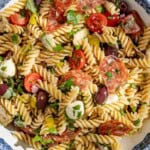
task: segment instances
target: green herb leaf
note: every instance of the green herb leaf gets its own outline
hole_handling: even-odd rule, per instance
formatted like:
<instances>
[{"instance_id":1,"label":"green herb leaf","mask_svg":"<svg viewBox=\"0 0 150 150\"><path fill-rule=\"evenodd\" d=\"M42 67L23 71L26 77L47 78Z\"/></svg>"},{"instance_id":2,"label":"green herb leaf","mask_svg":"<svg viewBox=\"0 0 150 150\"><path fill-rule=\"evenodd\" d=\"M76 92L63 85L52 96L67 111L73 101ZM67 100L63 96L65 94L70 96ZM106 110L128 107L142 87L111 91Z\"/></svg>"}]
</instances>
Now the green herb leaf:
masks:
<instances>
[{"instance_id":1,"label":"green herb leaf","mask_svg":"<svg viewBox=\"0 0 150 150\"><path fill-rule=\"evenodd\" d=\"M112 76L112 72L108 71L107 73L106 71L106 75L108 79L112 79L113 75Z\"/></svg>"},{"instance_id":2,"label":"green herb leaf","mask_svg":"<svg viewBox=\"0 0 150 150\"><path fill-rule=\"evenodd\" d=\"M77 105L72 108L75 110L80 110L80 105Z\"/></svg>"},{"instance_id":3,"label":"green herb leaf","mask_svg":"<svg viewBox=\"0 0 150 150\"><path fill-rule=\"evenodd\" d=\"M137 87L135 83L130 83L130 87L134 89L137 89Z\"/></svg>"},{"instance_id":4,"label":"green herb leaf","mask_svg":"<svg viewBox=\"0 0 150 150\"><path fill-rule=\"evenodd\" d=\"M116 5L118 8L120 6L121 0L116 0L115 6Z\"/></svg>"},{"instance_id":5,"label":"green herb leaf","mask_svg":"<svg viewBox=\"0 0 150 150\"><path fill-rule=\"evenodd\" d=\"M137 109L138 108L134 106L130 106L133 113L134 112L135 113Z\"/></svg>"},{"instance_id":6,"label":"green herb leaf","mask_svg":"<svg viewBox=\"0 0 150 150\"><path fill-rule=\"evenodd\" d=\"M18 44L20 40L20 38L18 34L13 34L11 37L11 39L14 44Z\"/></svg>"},{"instance_id":7,"label":"green herb leaf","mask_svg":"<svg viewBox=\"0 0 150 150\"><path fill-rule=\"evenodd\" d=\"M75 11L71 10L69 12L68 10L67 17L67 22L69 23L76 24L74 25L78 24L82 17L81 14L77 14Z\"/></svg>"},{"instance_id":8,"label":"green herb leaf","mask_svg":"<svg viewBox=\"0 0 150 150\"><path fill-rule=\"evenodd\" d=\"M134 125L137 126L140 124L141 120L139 119L138 119L134 121Z\"/></svg>"},{"instance_id":9,"label":"green herb leaf","mask_svg":"<svg viewBox=\"0 0 150 150\"><path fill-rule=\"evenodd\" d=\"M53 134L57 134L57 132L56 128L50 128L46 131L49 133Z\"/></svg>"},{"instance_id":10,"label":"green herb leaf","mask_svg":"<svg viewBox=\"0 0 150 150\"><path fill-rule=\"evenodd\" d=\"M120 70L119 69L115 69L116 74L120 74Z\"/></svg>"},{"instance_id":11,"label":"green herb leaf","mask_svg":"<svg viewBox=\"0 0 150 150\"><path fill-rule=\"evenodd\" d=\"M70 79L64 82L60 85L60 89L64 92L70 91L72 85L73 87L74 84L72 79Z\"/></svg>"},{"instance_id":12,"label":"green herb leaf","mask_svg":"<svg viewBox=\"0 0 150 150\"><path fill-rule=\"evenodd\" d=\"M59 102L53 102L55 103L50 103L49 107L50 106L52 108L57 109L59 106Z\"/></svg>"},{"instance_id":13,"label":"green herb leaf","mask_svg":"<svg viewBox=\"0 0 150 150\"><path fill-rule=\"evenodd\" d=\"M80 118L82 114L82 112L78 112L77 117Z\"/></svg>"},{"instance_id":14,"label":"green herb leaf","mask_svg":"<svg viewBox=\"0 0 150 150\"><path fill-rule=\"evenodd\" d=\"M26 16L25 12L26 11L22 10L20 12L21 17L25 18Z\"/></svg>"},{"instance_id":15,"label":"green herb leaf","mask_svg":"<svg viewBox=\"0 0 150 150\"><path fill-rule=\"evenodd\" d=\"M22 128L24 127L24 123L21 116L20 115L18 116L17 117L14 121L15 125Z\"/></svg>"},{"instance_id":16,"label":"green herb leaf","mask_svg":"<svg viewBox=\"0 0 150 150\"><path fill-rule=\"evenodd\" d=\"M108 16L108 19L111 20L113 19L113 16Z\"/></svg>"},{"instance_id":17,"label":"green herb leaf","mask_svg":"<svg viewBox=\"0 0 150 150\"><path fill-rule=\"evenodd\" d=\"M101 13L104 13L105 11L104 7L101 5L100 5L96 7L96 10Z\"/></svg>"},{"instance_id":18,"label":"green herb leaf","mask_svg":"<svg viewBox=\"0 0 150 150\"><path fill-rule=\"evenodd\" d=\"M37 134L36 136L32 138L32 142L35 142L33 143L38 142L39 142L43 145L49 144L54 142L54 141L50 139L44 140L43 140L42 136L41 136Z\"/></svg>"},{"instance_id":19,"label":"green herb leaf","mask_svg":"<svg viewBox=\"0 0 150 150\"><path fill-rule=\"evenodd\" d=\"M1 55L0 57L0 61L3 61L4 59Z\"/></svg>"},{"instance_id":20,"label":"green herb leaf","mask_svg":"<svg viewBox=\"0 0 150 150\"><path fill-rule=\"evenodd\" d=\"M76 45L75 48L77 50L81 49L81 46L80 45Z\"/></svg>"},{"instance_id":21,"label":"green herb leaf","mask_svg":"<svg viewBox=\"0 0 150 150\"><path fill-rule=\"evenodd\" d=\"M32 13L36 14L37 12L37 8L35 4L34 0L27 0L26 7L26 8L32 12Z\"/></svg>"},{"instance_id":22,"label":"green herb leaf","mask_svg":"<svg viewBox=\"0 0 150 150\"><path fill-rule=\"evenodd\" d=\"M123 109L120 109L120 113L123 117L125 114L125 113Z\"/></svg>"},{"instance_id":23,"label":"green herb leaf","mask_svg":"<svg viewBox=\"0 0 150 150\"><path fill-rule=\"evenodd\" d=\"M54 51L59 52L62 50L63 50L63 48L61 44L57 44L59 45L55 45L57 46L53 48Z\"/></svg>"},{"instance_id":24,"label":"green herb leaf","mask_svg":"<svg viewBox=\"0 0 150 150\"><path fill-rule=\"evenodd\" d=\"M71 31L70 33L69 31L69 37L73 37L73 35L77 32L72 30Z\"/></svg>"},{"instance_id":25,"label":"green herb leaf","mask_svg":"<svg viewBox=\"0 0 150 150\"><path fill-rule=\"evenodd\" d=\"M4 71L8 68L6 66L2 66L1 69L3 71Z\"/></svg>"}]
</instances>

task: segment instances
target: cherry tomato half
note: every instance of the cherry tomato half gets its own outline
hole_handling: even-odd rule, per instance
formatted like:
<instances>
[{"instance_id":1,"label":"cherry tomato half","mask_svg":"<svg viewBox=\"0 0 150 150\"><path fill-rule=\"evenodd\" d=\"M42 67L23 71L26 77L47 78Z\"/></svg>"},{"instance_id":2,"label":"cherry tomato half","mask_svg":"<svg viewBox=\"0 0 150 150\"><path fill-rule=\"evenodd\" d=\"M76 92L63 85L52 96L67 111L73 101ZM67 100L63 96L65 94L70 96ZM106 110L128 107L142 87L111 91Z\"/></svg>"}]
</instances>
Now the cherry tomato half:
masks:
<instances>
[{"instance_id":1,"label":"cherry tomato half","mask_svg":"<svg viewBox=\"0 0 150 150\"><path fill-rule=\"evenodd\" d=\"M42 80L42 77L37 73L32 73L28 75L27 75L24 80L24 85L25 89L29 92L32 92L32 87L38 80Z\"/></svg>"},{"instance_id":2,"label":"cherry tomato half","mask_svg":"<svg viewBox=\"0 0 150 150\"><path fill-rule=\"evenodd\" d=\"M95 13L91 14L87 20L87 25L90 30L90 31L95 32L101 33L102 29L102 27L107 25L107 20L106 16L100 13Z\"/></svg>"},{"instance_id":3,"label":"cherry tomato half","mask_svg":"<svg viewBox=\"0 0 150 150\"><path fill-rule=\"evenodd\" d=\"M132 131L130 130L132 129L123 123L115 120L112 120L108 121L100 125L98 132L103 135L111 135L122 136L126 134L130 131Z\"/></svg>"},{"instance_id":4,"label":"cherry tomato half","mask_svg":"<svg viewBox=\"0 0 150 150\"><path fill-rule=\"evenodd\" d=\"M12 14L9 18L11 23L15 25L23 26L27 25L27 24L29 20L29 15L28 11L23 10L17 13Z\"/></svg>"},{"instance_id":5,"label":"cherry tomato half","mask_svg":"<svg viewBox=\"0 0 150 150\"><path fill-rule=\"evenodd\" d=\"M85 63L85 56L82 50L74 50L72 55L73 56L69 58L69 63L71 68L74 69L82 69L84 67Z\"/></svg>"},{"instance_id":6,"label":"cherry tomato half","mask_svg":"<svg viewBox=\"0 0 150 150\"><path fill-rule=\"evenodd\" d=\"M112 27L113 27L117 26L120 20L119 17L120 16L116 14L112 15L107 11L106 10L105 15L107 18L107 26Z\"/></svg>"}]
</instances>

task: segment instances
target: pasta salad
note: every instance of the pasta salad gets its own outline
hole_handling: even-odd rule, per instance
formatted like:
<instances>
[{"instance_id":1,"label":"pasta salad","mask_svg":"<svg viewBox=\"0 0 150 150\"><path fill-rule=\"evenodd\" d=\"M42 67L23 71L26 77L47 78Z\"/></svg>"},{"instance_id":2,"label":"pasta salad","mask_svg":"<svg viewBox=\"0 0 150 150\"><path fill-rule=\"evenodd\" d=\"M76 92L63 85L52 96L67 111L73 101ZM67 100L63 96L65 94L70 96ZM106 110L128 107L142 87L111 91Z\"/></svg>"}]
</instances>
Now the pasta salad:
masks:
<instances>
[{"instance_id":1,"label":"pasta salad","mask_svg":"<svg viewBox=\"0 0 150 150\"><path fill-rule=\"evenodd\" d=\"M145 119L149 117L150 92L150 26L146 26L136 10L130 10L128 5L125 1L115 0L19 0L19 1L4 9L0 13L0 115L0 123L5 126L12 125L14 129L13 135L36 150L121 150L121 146L119 142L120 137L137 133L143 125Z\"/></svg>"}]
</instances>

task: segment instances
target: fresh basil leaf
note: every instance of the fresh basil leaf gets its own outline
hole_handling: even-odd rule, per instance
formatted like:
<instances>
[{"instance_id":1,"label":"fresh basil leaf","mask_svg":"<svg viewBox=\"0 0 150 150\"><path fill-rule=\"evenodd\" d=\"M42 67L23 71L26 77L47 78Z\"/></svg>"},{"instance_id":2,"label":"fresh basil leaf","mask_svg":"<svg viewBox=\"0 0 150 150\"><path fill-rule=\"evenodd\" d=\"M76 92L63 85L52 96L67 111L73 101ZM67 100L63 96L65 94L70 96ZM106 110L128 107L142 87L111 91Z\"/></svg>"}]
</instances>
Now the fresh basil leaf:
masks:
<instances>
[{"instance_id":1,"label":"fresh basil leaf","mask_svg":"<svg viewBox=\"0 0 150 150\"><path fill-rule=\"evenodd\" d=\"M63 50L63 48L61 44L57 44L59 45L55 45L57 46L53 48L54 51L59 52L62 50Z\"/></svg>"},{"instance_id":2,"label":"fresh basil leaf","mask_svg":"<svg viewBox=\"0 0 150 150\"><path fill-rule=\"evenodd\" d=\"M35 4L34 0L27 0L26 7L26 8L32 12L32 13L36 14L37 12L37 8Z\"/></svg>"},{"instance_id":3,"label":"fresh basil leaf","mask_svg":"<svg viewBox=\"0 0 150 150\"><path fill-rule=\"evenodd\" d=\"M61 84L59 88L64 92L70 91L72 85L73 87L74 84L72 79L70 79L66 81Z\"/></svg>"},{"instance_id":4,"label":"fresh basil leaf","mask_svg":"<svg viewBox=\"0 0 150 150\"><path fill-rule=\"evenodd\" d=\"M48 105L52 108L57 109L59 106L59 102L53 102L55 103L51 103Z\"/></svg>"}]
</instances>

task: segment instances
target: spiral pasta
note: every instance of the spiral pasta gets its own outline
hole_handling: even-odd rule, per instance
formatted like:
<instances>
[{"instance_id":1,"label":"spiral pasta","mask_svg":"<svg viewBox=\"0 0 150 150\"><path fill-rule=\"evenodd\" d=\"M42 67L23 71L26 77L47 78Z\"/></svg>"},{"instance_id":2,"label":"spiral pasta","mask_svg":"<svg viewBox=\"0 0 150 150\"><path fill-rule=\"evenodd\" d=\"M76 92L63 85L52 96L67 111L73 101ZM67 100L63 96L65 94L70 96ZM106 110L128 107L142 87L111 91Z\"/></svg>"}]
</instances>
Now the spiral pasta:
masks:
<instances>
[{"instance_id":1,"label":"spiral pasta","mask_svg":"<svg viewBox=\"0 0 150 150\"><path fill-rule=\"evenodd\" d=\"M121 150L118 138L123 136L132 134L139 131L143 126L145 121L150 115L150 49L150 26L144 26L144 33L140 32L142 34L131 34L137 31L140 26L132 14L125 14L124 18L117 22L118 18L122 13L119 8L118 2L98 0L61 1L41 0L43 1L25 0L15 1L17 2L1 10L0 15L0 114L0 123L7 127L11 123L16 131L12 133L20 140L37 150L64 150L68 149L81 150L93 150L102 149ZM13 20L14 16L17 19Z\"/></svg>"}]
</instances>

